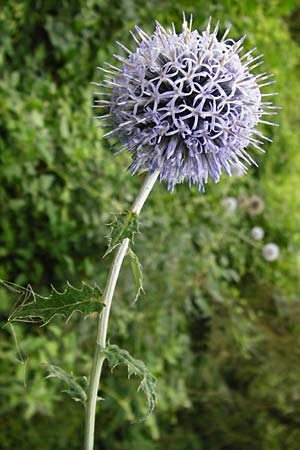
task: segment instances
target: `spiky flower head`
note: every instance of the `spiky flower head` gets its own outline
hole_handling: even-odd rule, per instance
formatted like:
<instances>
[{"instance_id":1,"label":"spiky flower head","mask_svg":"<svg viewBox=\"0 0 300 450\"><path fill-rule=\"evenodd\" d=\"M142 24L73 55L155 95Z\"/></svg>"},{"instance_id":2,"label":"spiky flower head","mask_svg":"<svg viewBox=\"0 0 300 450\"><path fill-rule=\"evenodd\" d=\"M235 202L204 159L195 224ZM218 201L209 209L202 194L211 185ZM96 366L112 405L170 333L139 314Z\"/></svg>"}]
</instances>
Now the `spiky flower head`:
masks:
<instances>
[{"instance_id":1,"label":"spiky flower head","mask_svg":"<svg viewBox=\"0 0 300 450\"><path fill-rule=\"evenodd\" d=\"M255 75L250 72L261 64L261 55L253 56L253 49L241 56L244 37L237 41L227 38L229 28L219 41L217 37L218 25L211 32L210 19L206 30L200 34L197 30L192 31L192 17L188 25L184 17L181 33L177 34L173 24L171 30L165 30L157 21L155 33L150 36L136 26L137 35L132 34L137 46L134 52L119 44L128 54L126 58L118 55L114 55L122 64L121 69L107 63L106 76L104 84L94 83L112 91L106 93L108 100L96 100L95 107L108 107L108 114L96 117L107 121L106 127L111 128L104 137L114 136L122 146L117 152L124 149L132 155L132 162L130 166L132 174L140 170L160 171L160 180L166 180L168 189L172 191L177 183L187 180L190 185L196 183L201 190L210 177L217 183L223 171L231 176L231 166L240 167L243 172L248 171L244 163L255 164L253 158L244 150L251 144L260 151L264 140L270 140L254 127L259 123L271 123L261 119L263 114L275 114L273 103L263 101L263 97L274 94L262 94L259 88L274 81L266 81L272 76L265 73Z\"/></svg>"}]
</instances>

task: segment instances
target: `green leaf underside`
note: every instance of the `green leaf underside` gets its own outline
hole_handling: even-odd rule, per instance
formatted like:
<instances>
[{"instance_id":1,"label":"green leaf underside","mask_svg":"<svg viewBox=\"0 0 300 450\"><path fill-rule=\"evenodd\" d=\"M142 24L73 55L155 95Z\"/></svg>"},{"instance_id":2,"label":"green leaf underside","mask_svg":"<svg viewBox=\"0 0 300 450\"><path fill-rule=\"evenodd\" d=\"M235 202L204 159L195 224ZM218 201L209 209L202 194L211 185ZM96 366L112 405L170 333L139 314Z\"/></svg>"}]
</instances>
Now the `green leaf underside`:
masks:
<instances>
[{"instance_id":1,"label":"green leaf underside","mask_svg":"<svg viewBox=\"0 0 300 450\"><path fill-rule=\"evenodd\" d=\"M67 372L60 368L60 367L45 363L40 366L48 372L47 378L56 378L62 381L68 388L61 391L70 395L73 400L85 403L87 399L88 384L86 376L76 377L74 375Z\"/></svg>"},{"instance_id":2,"label":"green leaf underside","mask_svg":"<svg viewBox=\"0 0 300 450\"><path fill-rule=\"evenodd\" d=\"M104 353L108 361L109 365L112 371L116 367L121 364L125 364L128 369L128 377L130 378L132 374L142 378L138 390L142 390L145 394L147 398L147 411L145 415L139 419L136 420L137 423L145 419L151 414L155 407L157 400L155 389L156 385L156 379L148 370L143 361L135 359L130 355L128 351L121 349L116 345L109 345L104 349Z\"/></svg>"},{"instance_id":3,"label":"green leaf underside","mask_svg":"<svg viewBox=\"0 0 300 450\"><path fill-rule=\"evenodd\" d=\"M19 286L17 291L20 295L20 301L11 314L8 320L11 322L16 321L20 321L41 322L44 326L48 323L57 315L62 315L66 321L70 320L73 313L77 311L87 316L91 313L96 312L101 312L104 305L101 301L101 292L97 285L90 286L83 282L81 288L77 289L67 282L67 287L63 292L59 292L52 286L51 292L49 297L44 297L37 294L30 287L24 288Z\"/></svg>"},{"instance_id":4,"label":"green leaf underside","mask_svg":"<svg viewBox=\"0 0 300 450\"><path fill-rule=\"evenodd\" d=\"M136 284L137 289L135 299L134 297L133 303L135 303L138 299L141 293L144 293L143 282L143 275L142 266L137 256L133 250L129 248L127 253L130 257L131 265L133 274Z\"/></svg>"},{"instance_id":5,"label":"green leaf underside","mask_svg":"<svg viewBox=\"0 0 300 450\"><path fill-rule=\"evenodd\" d=\"M104 257L108 255L113 250L126 238L129 238L132 243L135 235L139 230L139 224L138 215L130 211L126 211L115 215L113 221L109 224L110 228L110 233L108 236L108 247L105 253Z\"/></svg>"}]
</instances>

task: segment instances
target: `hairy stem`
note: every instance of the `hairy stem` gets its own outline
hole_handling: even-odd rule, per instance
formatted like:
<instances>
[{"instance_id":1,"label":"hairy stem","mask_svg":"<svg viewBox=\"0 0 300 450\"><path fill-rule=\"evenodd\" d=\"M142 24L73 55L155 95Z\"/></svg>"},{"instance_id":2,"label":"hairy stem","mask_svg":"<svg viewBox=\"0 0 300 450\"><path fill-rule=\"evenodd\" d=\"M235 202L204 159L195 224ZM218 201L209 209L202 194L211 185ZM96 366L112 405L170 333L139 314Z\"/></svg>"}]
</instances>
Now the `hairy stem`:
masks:
<instances>
[{"instance_id":1,"label":"hairy stem","mask_svg":"<svg viewBox=\"0 0 300 450\"><path fill-rule=\"evenodd\" d=\"M95 352L91 371L87 405L86 412L85 437L84 450L93 450L94 446L94 437L95 421L97 397L103 364L105 357L103 351L106 346L106 340L108 324L112 300L115 288L123 260L126 254L129 244L129 239L126 237L118 248L111 266L103 296L103 301L105 305L99 319L98 329ZM131 213L139 214L160 172L156 170L153 174L149 174L145 180L131 209Z\"/></svg>"}]
</instances>

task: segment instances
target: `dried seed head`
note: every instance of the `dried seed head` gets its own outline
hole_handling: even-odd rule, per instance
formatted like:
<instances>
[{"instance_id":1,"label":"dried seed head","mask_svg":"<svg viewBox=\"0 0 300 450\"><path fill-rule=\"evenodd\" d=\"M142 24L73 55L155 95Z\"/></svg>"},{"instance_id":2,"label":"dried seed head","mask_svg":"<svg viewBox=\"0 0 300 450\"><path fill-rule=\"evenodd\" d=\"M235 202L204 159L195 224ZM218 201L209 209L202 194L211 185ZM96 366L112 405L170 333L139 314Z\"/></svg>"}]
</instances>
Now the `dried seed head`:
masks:
<instances>
[{"instance_id":1,"label":"dried seed head","mask_svg":"<svg viewBox=\"0 0 300 450\"><path fill-rule=\"evenodd\" d=\"M264 210L265 209L265 205L264 200L260 197L256 195L252 195L247 201L246 205L248 212L252 215L257 215L261 214Z\"/></svg>"},{"instance_id":2,"label":"dried seed head","mask_svg":"<svg viewBox=\"0 0 300 450\"><path fill-rule=\"evenodd\" d=\"M255 129L262 115L268 113L271 103L263 101L259 82L270 83L266 74L253 75L250 71L260 64L261 55L254 57L251 51L240 57L244 38L237 41L227 38L228 29L219 41L217 37L218 26L210 32L210 21L205 31L200 34L197 30L191 31L191 19L189 25L184 17L181 33L177 34L174 25L171 30L166 30L157 22L154 34L149 36L138 27L132 34L137 45L136 49L133 53L121 44L122 48L129 54L125 57L114 55L122 64L121 69L108 65L108 69L102 69L108 74L102 86L112 90L108 101L97 101L96 107L109 107L109 113L103 116L111 130L106 133L105 137L115 136L122 145L120 150L127 150L132 156L132 163L130 167L132 173L142 170L160 170L160 180L166 180L168 189L172 191L177 183L187 180L190 185L196 183L201 190L210 177L217 183L223 170L230 175L232 165L244 174L248 169L243 163L256 164L245 150L250 144L262 151L262 139L268 139Z\"/></svg>"}]
</instances>

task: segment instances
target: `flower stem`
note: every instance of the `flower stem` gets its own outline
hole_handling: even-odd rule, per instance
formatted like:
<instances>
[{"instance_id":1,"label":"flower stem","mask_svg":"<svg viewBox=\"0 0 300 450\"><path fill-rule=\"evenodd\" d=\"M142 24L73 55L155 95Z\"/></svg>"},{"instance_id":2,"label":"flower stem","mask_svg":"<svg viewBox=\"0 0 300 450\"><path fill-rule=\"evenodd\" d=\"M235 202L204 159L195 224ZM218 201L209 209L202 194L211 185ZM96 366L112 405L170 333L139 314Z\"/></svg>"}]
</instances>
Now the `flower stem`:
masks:
<instances>
[{"instance_id":1,"label":"flower stem","mask_svg":"<svg viewBox=\"0 0 300 450\"><path fill-rule=\"evenodd\" d=\"M105 306L99 318L98 330L94 357L91 371L89 388L86 411L85 434L84 450L93 450L94 446L94 437L95 421L97 397L103 364L105 357L103 351L106 346L106 340L108 323L113 295L123 260L126 254L130 242L129 238L125 238L118 248L111 266L103 296L103 302ZM149 174L143 184L131 209L131 212L139 215L142 208L159 174L157 169L153 174Z\"/></svg>"}]
</instances>

